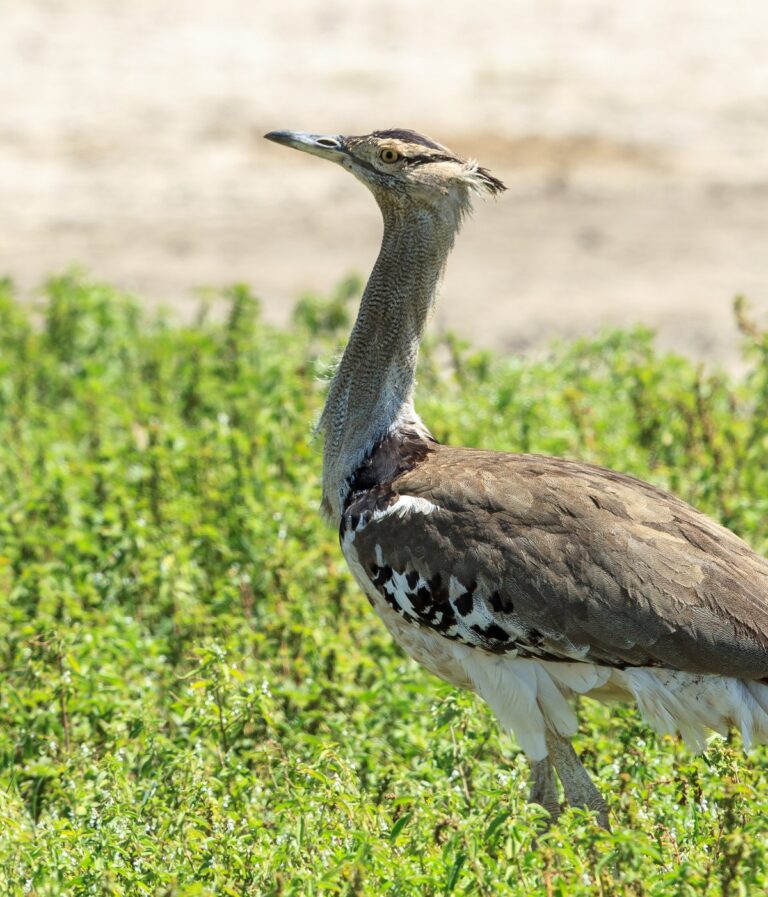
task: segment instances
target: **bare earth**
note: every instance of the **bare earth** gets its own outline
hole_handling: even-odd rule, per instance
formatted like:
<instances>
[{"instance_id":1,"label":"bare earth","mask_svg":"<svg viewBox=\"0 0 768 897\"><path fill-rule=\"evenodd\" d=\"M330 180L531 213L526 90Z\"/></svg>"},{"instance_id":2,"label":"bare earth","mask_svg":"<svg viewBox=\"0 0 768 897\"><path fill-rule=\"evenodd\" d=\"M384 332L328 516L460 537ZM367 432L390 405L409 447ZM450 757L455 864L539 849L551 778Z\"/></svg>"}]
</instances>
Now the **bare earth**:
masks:
<instances>
[{"instance_id":1,"label":"bare earth","mask_svg":"<svg viewBox=\"0 0 768 897\"><path fill-rule=\"evenodd\" d=\"M299 0L133 0L127 5L98 0L0 0L0 203L0 272L10 274L30 297L48 274L78 262L97 275L176 308L193 308L202 289L247 279L261 297L271 320L285 320L294 298L304 290L328 291L344 275L371 267L380 233L377 210L363 189L339 169L265 143L260 134L277 127L351 134L392 126L416 128L487 165L510 186L499 202L481 207L460 240L446 277L437 326L455 328L474 342L514 351L612 324L643 322L658 329L661 343L732 366L739 344L730 308L734 294L744 293L768 325L768 66L764 65L768 7L764 0L746 0L735 7L717 0L657 0L631 5L599 0L488 0L482 5L454 2Z\"/></svg>"}]
</instances>

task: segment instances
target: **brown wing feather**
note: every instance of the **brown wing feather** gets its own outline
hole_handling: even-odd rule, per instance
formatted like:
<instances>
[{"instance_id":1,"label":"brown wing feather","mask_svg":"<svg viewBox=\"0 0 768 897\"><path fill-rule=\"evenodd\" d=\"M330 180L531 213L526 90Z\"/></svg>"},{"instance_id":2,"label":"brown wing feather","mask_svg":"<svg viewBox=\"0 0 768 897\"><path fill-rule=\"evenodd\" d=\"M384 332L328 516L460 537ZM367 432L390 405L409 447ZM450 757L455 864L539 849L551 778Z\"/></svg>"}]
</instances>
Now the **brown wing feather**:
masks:
<instances>
[{"instance_id":1,"label":"brown wing feather","mask_svg":"<svg viewBox=\"0 0 768 897\"><path fill-rule=\"evenodd\" d=\"M598 467L560 459L434 446L392 482L359 492L348 507L342 527L406 495L426 499L440 509L432 514L370 515L355 536L357 554L375 566L377 546L388 568L437 581L445 592L451 577L463 588L473 587L476 611L488 615L525 651L570 659L576 657L617 666L646 665L759 679L768 676L768 562L756 554L740 539L682 501L639 480ZM511 645L486 639L485 649L509 650Z\"/></svg>"}]
</instances>

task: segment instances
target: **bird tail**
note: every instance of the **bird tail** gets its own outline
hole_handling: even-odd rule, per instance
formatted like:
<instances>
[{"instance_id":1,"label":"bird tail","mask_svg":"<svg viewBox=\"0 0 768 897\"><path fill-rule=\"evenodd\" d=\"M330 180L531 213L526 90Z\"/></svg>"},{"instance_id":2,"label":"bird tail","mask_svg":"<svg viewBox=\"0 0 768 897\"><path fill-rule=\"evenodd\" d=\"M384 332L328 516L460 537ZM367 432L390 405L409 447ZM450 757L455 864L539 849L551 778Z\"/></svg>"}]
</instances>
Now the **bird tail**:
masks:
<instances>
[{"instance_id":1,"label":"bird tail","mask_svg":"<svg viewBox=\"0 0 768 897\"><path fill-rule=\"evenodd\" d=\"M741 679L710 674L692 674L681 671L635 668L622 672L623 677L636 700L643 716L659 734L680 733L689 749L696 752L704 750L709 732L714 731L724 735L732 726L740 731L745 749L749 749L753 744L768 742L768 682Z\"/></svg>"},{"instance_id":2,"label":"bird tail","mask_svg":"<svg viewBox=\"0 0 768 897\"><path fill-rule=\"evenodd\" d=\"M751 697L757 705L761 712L756 714L755 725L753 733L753 741L756 743L768 743L768 680L743 682L746 688Z\"/></svg>"}]
</instances>

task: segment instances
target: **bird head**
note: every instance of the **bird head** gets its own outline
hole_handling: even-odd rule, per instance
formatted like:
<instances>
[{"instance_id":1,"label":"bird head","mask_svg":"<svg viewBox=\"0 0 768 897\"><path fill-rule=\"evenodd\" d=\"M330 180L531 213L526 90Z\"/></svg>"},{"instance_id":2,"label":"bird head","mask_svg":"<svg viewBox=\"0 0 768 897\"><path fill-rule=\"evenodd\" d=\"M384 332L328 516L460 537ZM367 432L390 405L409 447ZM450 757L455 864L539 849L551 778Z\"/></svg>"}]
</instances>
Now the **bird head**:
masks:
<instances>
[{"instance_id":1,"label":"bird head","mask_svg":"<svg viewBox=\"0 0 768 897\"><path fill-rule=\"evenodd\" d=\"M474 161L465 159L433 140L410 130L393 129L378 131L362 136L320 135L288 131L274 131L264 135L268 140L306 152L337 163L353 174L371 190L382 209L412 205L437 211L453 208L462 214L470 208L472 194L495 195L506 189L502 182Z\"/></svg>"}]
</instances>

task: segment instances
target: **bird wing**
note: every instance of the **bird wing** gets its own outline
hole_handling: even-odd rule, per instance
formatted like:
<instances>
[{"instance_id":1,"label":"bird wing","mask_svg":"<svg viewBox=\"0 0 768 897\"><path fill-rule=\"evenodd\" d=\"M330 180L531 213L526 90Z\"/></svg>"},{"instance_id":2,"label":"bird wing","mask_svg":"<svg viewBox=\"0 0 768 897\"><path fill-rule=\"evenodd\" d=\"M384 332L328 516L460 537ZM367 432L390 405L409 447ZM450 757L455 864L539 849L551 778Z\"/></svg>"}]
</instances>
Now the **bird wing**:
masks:
<instances>
[{"instance_id":1,"label":"bird wing","mask_svg":"<svg viewBox=\"0 0 768 897\"><path fill-rule=\"evenodd\" d=\"M345 511L340 530L345 553L353 544L356 558L373 585L406 621L489 651L567 661L581 660L615 667L648 666L757 679L768 676L768 563L736 536L680 500L640 480L592 465L546 457L433 446L416 464L390 481L354 493Z\"/></svg>"}]
</instances>

